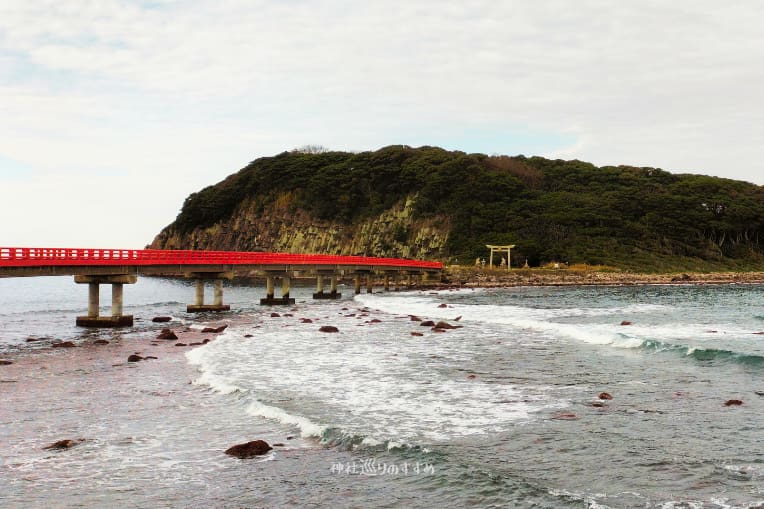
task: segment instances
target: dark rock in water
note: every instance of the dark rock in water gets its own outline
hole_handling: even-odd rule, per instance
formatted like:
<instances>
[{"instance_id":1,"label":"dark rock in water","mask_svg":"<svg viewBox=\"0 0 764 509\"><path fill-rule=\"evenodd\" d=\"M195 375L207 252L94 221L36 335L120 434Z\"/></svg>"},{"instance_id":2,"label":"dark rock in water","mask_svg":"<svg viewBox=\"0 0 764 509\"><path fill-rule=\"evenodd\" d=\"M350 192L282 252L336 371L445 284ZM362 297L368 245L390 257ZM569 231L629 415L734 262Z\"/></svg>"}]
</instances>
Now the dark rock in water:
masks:
<instances>
[{"instance_id":1,"label":"dark rock in water","mask_svg":"<svg viewBox=\"0 0 764 509\"><path fill-rule=\"evenodd\" d=\"M302 323L313 323L313 320L309 318L301 318L300 321Z\"/></svg>"},{"instance_id":2,"label":"dark rock in water","mask_svg":"<svg viewBox=\"0 0 764 509\"><path fill-rule=\"evenodd\" d=\"M138 362L142 360L144 358L136 354L133 354L128 357L127 362Z\"/></svg>"},{"instance_id":3,"label":"dark rock in water","mask_svg":"<svg viewBox=\"0 0 764 509\"><path fill-rule=\"evenodd\" d=\"M287 436L286 439L288 440L292 440L296 437L291 435L289 436Z\"/></svg>"},{"instance_id":4,"label":"dark rock in water","mask_svg":"<svg viewBox=\"0 0 764 509\"><path fill-rule=\"evenodd\" d=\"M203 344L200 342L193 342L188 345L190 346L198 346Z\"/></svg>"},{"instance_id":5,"label":"dark rock in water","mask_svg":"<svg viewBox=\"0 0 764 509\"><path fill-rule=\"evenodd\" d=\"M102 339L98 339L93 342L93 344L98 345L108 345L110 341Z\"/></svg>"},{"instance_id":6,"label":"dark rock in water","mask_svg":"<svg viewBox=\"0 0 764 509\"><path fill-rule=\"evenodd\" d=\"M210 341L210 339L209 338L205 338L202 343L205 344L209 343Z\"/></svg>"},{"instance_id":7,"label":"dark rock in water","mask_svg":"<svg viewBox=\"0 0 764 509\"><path fill-rule=\"evenodd\" d=\"M275 443L271 445L273 445L273 447L283 447L286 445L282 443Z\"/></svg>"},{"instance_id":8,"label":"dark rock in water","mask_svg":"<svg viewBox=\"0 0 764 509\"><path fill-rule=\"evenodd\" d=\"M12 365L13 363L13 361L8 360L0 359L0 366L5 365Z\"/></svg>"},{"instance_id":9,"label":"dark rock in water","mask_svg":"<svg viewBox=\"0 0 764 509\"><path fill-rule=\"evenodd\" d=\"M251 338L254 336L251 334L248 334L244 335L244 338Z\"/></svg>"},{"instance_id":10,"label":"dark rock in water","mask_svg":"<svg viewBox=\"0 0 764 509\"><path fill-rule=\"evenodd\" d=\"M69 341L65 341L63 342L53 343L50 347L57 348L72 348L76 346L73 342Z\"/></svg>"},{"instance_id":11,"label":"dark rock in water","mask_svg":"<svg viewBox=\"0 0 764 509\"><path fill-rule=\"evenodd\" d=\"M273 312L269 315L272 317L278 317L282 316L280 314L276 312Z\"/></svg>"},{"instance_id":12,"label":"dark rock in water","mask_svg":"<svg viewBox=\"0 0 764 509\"><path fill-rule=\"evenodd\" d=\"M204 333L221 333L229 326L227 325L221 325L223 326L215 327L207 327L203 328L201 332Z\"/></svg>"},{"instance_id":13,"label":"dark rock in water","mask_svg":"<svg viewBox=\"0 0 764 509\"><path fill-rule=\"evenodd\" d=\"M757 332L752 333L755 335L764 335L764 331L761 331Z\"/></svg>"},{"instance_id":14,"label":"dark rock in water","mask_svg":"<svg viewBox=\"0 0 764 509\"><path fill-rule=\"evenodd\" d=\"M599 394L598 397L600 400L612 400L613 398L614 397L610 394L606 392L603 392Z\"/></svg>"},{"instance_id":15,"label":"dark rock in water","mask_svg":"<svg viewBox=\"0 0 764 509\"><path fill-rule=\"evenodd\" d=\"M461 315L459 317L458 315L455 319L454 317L454 321L460 321L462 317Z\"/></svg>"},{"instance_id":16,"label":"dark rock in water","mask_svg":"<svg viewBox=\"0 0 764 509\"><path fill-rule=\"evenodd\" d=\"M760 396L764 396L764 391L755 391L755 395L756 394Z\"/></svg>"},{"instance_id":17,"label":"dark rock in water","mask_svg":"<svg viewBox=\"0 0 764 509\"><path fill-rule=\"evenodd\" d=\"M412 332L414 331L410 332L411 336L415 336L420 337L424 336L424 334L420 332Z\"/></svg>"},{"instance_id":18,"label":"dark rock in water","mask_svg":"<svg viewBox=\"0 0 764 509\"><path fill-rule=\"evenodd\" d=\"M282 315L285 317L293 317L293 314L289 313L286 313Z\"/></svg>"},{"instance_id":19,"label":"dark rock in water","mask_svg":"<svg viewBox=\"0 0 764 509\"><path fill-rule=\"evenodd\" d=\"M422 320L421 318L415 315L409 315L411 321L416 321L421 322Z\"/></svg>"},{"instance_id":20,"label":"dark rock in water","mask_svg":"<svg viewBox=\"0 0 764 509\"><path fill-rule=\"evenodd\" d=\"M155 356L147 356L143 358L145 359L143 360L150 360L152 359L156 360L159 358Z\"/></svg>"},{"instance_id":21,"label":"dark rock in water","mask_svg":"<svg viewBox=\"0 0 764 509\"><path fill-rule=\"evenodd\" d=\"M632 323L633 322L624 320L620 324L621 326L625 326L632 325Z\"/></svg>"},{"instance_id":22,"label":"dark rock in water","mask_svg":"<svg viewBox=\"0 0 764 509\"><path fill-rule=\"evenodd\" d=\"M234 445L225 451L226 454L242 459L249 458L265 454L273 448L262 440L255 440L242 444Z\"/></svg>"},{"instance_id":23,"label":"dark rock in water","mask_svg":"<svg viewBox=\"0 0 764 509\"><path fill-rule=\"evenodd\" d=\"M320 332L331 333L338 333L339 331L338 327L332 326L321 326L319 329Z\"/></svg>"},{"instance_id":24,"label":"dark rock in water","mask_svg":"<svg viewBox=\"0 0 764 509\"><path fill-rule=\"evenodd\" d=\"M65 440L60 440L42 448L49 450L54 449L59 450L68 449L80 444L80 443L84 442L84 439L63 439Z\"/></svg>"},{"instance_id":25,"label":"dark rock in water","mask_svg":"<svg viewBox=\"0 0 764 509\"><path fill-rule=\"evenodd\" d=\"M33 342L37 342L42 340L42 338L40 338L30 337L26 339L26 342L30 343Z\"/></svg>"},{"instance_id":26,"label":"dark rock in water","mask_svg":"<svg viewBox=\"0 0 764 509\"><path fill-rule=\"evenodd\" d=\"M606 406L604 402L600 401L596 401L589 404L593 407L601 408Z\"/></svg>"},{"instance_id":27,"label":"dark rock in water","mask_svg":"<svg viewBox=\"0 0 764 509\"><path fill-rule=\"evenodd\" d=\"M373 319L367 322L370 323L380 323L383 321L379 319L374 318L376 319Z\"/></svg>"},{"instance_id":28,"label":"dark rock in water","mask_svg":"<svg viewBox=\"0 0 764 509\"><path fill-rule=\"evenodd\" d=\"M577 420L578 418L577 414L571 413L561 413L552 417L552 419L561 420Z\"/></svg>"},{"instance_id":29,"label":"dark rock in water","mask_svg":"<svg viewBox=\"0 0 764 509\"><path fill-rule=\"evenodd\" d=\"M438 308L447 308L448 306L447 304L443 303L439 305Z\"/></svg>"},{"instance_id":30,"label":"dark rock in water","mask_svg":"<svg viewBox=\"0 0 764 509\"><path fill-rule=\"evenodd\" d=\"M174 345L175 346L181 347L188 346L186 343L179 342Z\"/></svg>"},{"instance_id":31,"label":"dark rock in water","mask_svg":"<svg viewBox=\"0 0 764 509\"><path fill-rule=\"evenodd\" d=\"M162 329L161 333L157 336L157 339L170 340L174 340L178 339L177 335L170 329L168 328L166 329Z\"/></svg>"},{"instance_id":32,"label":"dark rock in water","mask_svg":"<svg viewBox=\"0 0 764 509\"><path fill-rule=\"evenodd\" d=\"M461 326L454 326L444 321L440 321L435 324L436 329L437 328L442 329L455 329L463 327Z\"/></svg>"},{"instance_id":33,"label":"dark rock in water","mask_svg":"<svg viewBox=\"0 0 764 509\"><path fill-rule=\"evenodd\" d=\"M437 333L445 333L446 331L447 330L440 328L435 327L431 328L431 331Z\"/></svg>"},{"instance_id":34,"label":"dark rock in water","mask_svg":"<svg viewBox=\"0 0 764 509\"><path fill-rule=\"evenodd\" d=\"M476 377L476 375L475 374L471 374L466 377L469 379L475 379Z\"/></svg>"},{"instance_id":35,"label":"dark rock in water","mask_svg":"<svg viewBox=\"0 0 764 509\"><path fill-rule=\"evenodd\" d=\"M738 406L743 405L743 401L742 400L734 399L729 399L731 400L727 400L724 404L724 406Z\"/></svg>"},{"instance_id":36,"label":"dark rock in water","mask_svg":"<svg viewBox=\"0 0 764 509\"><path fill-rule=\"evenodd\" d=\"M428 321L422 321L420 324L420 326L427 327L434 327L436 323L430 320L426 320Z\"/></svg>"},{"instance_id":37,"label":"dark rock in water","mask_svg":"<svg viewBox=\"0 0 764 509\"><path fill-rule=\"evenodd\" d=\"M152 322L160 323L172 321L172 318L168 316L159 316L157 317L152 318Z\"/></svg>"}]
</instances>

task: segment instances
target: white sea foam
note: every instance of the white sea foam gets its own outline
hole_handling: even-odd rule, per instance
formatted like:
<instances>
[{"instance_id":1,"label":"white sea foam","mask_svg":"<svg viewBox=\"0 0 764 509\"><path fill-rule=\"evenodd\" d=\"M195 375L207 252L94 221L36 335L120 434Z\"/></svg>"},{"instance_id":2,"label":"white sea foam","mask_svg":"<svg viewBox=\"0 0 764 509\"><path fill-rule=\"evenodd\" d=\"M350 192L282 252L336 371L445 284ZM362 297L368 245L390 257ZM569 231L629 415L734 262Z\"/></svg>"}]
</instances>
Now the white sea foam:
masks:
<instances>
[{"instance_id":1,"label":"white sea foam","mask_svg":"<svg viewBox=\"0 0 764 509\"><path fill-rule=\"evenodd\" d=\"M522 392L510 383L485 382L480 379L469 379L466 372L451 368L469 363L474 354L471 344L457 341L459 330L423 341L408 335L409 322L391 319L383 324L366 325L362 316L342 316L331 319L340 329L340 334L316 334L318 324L285 323L283 317L264 322L256 341L243 339L247 329L232 327L215 341L188 353L189 360L203 371L196 383L205 383L223 392L234 390L246 391L251 399L247 413L298 427L304 436L321 436L328 427L338 428L345 435L364 437L362 444L415 444L508 429L510 425L550 406L559 405L543 388L529 388L533 393Z\"/></svg>"},{"instance_id":2,"label":"white sea foam","mask_svg":"<svg viewBox=\"0 0 764 509\"><path fill-rule=\"evenodd\" d=\"M270 406L254 400L248 407L247 411L250 415L262 417L275 420L284 424L297 426L301 431L302 438L313 437L320 437L323 433L326 427L315 423L305 417L291 414L278 407Z\"/></svg>"}]
</instances>

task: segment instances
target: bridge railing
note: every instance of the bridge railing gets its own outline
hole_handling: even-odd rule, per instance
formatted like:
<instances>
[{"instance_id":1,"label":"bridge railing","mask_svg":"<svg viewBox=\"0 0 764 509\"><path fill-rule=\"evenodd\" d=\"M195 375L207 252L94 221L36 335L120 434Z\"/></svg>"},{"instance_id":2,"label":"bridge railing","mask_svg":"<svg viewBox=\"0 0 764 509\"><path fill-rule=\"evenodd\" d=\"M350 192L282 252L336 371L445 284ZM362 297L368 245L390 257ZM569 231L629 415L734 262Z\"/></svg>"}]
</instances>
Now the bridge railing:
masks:
<instances>
[{"instance_id":1,"label":"bridge railing","mask_svg":"<svg viewBox=\"0 0 764 509\"><path fill-rule=\"evenodd\" d=\"M0 247L0 266L101 266L189 265L316 265L335 266L344 265L433 269L442 269L442 264L438 262L392 258L382 258L359 256L226 251L153 250L73 248L19 247Z\"/></svg>"}]
</instances>

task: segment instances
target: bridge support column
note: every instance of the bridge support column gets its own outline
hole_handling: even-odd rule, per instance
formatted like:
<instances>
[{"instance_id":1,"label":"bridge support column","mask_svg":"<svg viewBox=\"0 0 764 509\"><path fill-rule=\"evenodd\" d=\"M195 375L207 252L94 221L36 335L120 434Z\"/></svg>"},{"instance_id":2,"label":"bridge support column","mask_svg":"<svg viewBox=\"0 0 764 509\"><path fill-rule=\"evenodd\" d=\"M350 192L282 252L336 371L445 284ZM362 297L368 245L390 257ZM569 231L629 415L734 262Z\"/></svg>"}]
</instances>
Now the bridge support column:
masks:
<instances>
[{"instance_id":1,"label":"bridge support column","mask_svg":"<svg viewBox=\"0 0 764 509\"><path fill-rule=\"evenodd\" d=\"M383 284L385 293L390 291L390 275L389 273L385 273L384 276L384 282Z\"/></svg>"},{"instance_id":2,"label":"bridge support column","mask_svg":"<svg viewBox=\"0 0 764 509\"><path fill-rule=\"evenodd\" d=\"M130 275L79 275L74 277L75 283L80 284L88 284L88 316L76 316L76 325L84 327L120 327L133 325L133 315L123 315L123 284L135 284L138 276ZM100 300L100 284L112 284L112 299L111 316L99 316Z\"/></svg>"},{"instance_id":3,"label":"bridge support column","mask_svg":"<svg viewBox=\"0 0 764 509\"><path fill-rule=\"evenodd\" d=\"M88 283L89 289L88 313L87 316L89 318L96 318L99 316L100 298L100 283Z\"/></svg>"},{"instance_id":4,"label":"bridge support column","mask_svg":"<svg viewBox=\"0 0 764 509\"><path fill-rule=\"evenodd\" d=\"M361 293L361 291L360 274L356 273L354 276L354 293L357 295Z\"/></svg>"},{"instance_id":5,"label":"bridge support column","mask_svg":"<svg viewBox=\"0 0 764 509\"><path fill-rule=\"evenodd\" d=\"M367 294L372 294L373 292L373 273L368 273L367 275L366 282L366 286Z\"/></svg>"},{"instance_id":6,"label":"bridge support column","mask_svg":"<svg viewBox=\"0 0 764 509\"><path fill-rule=\"evenodd\" d=\"M337 275L333 273L329 274L330 280L330 293L324 293L324 277L326 274L319 272L316 275L317 280L316 293L313 294L313 299L321 300L324 299L338 299L342 297L337 291Z\"/></svg>"},{"instance_id":7,"label":"bridge support column","mask_svg":"<svg viewBox=\"0 0 764 509\"><path fill-rule=\"evenodd\" d=\"M295 303L295 299L289 297L291 278L290 273L280 272L278 273L266 273L266 297L260 299L260 305L292 305ZM277 277L281 277L282 281L282 295L279 299L274 296L274 279Z\"/></svg>"},{"instance_id":8,"label":"bridge support column","mask_svg":"<svg viewBox=\"0 0 764 509\"><path fill-rule=\"evenodd\" d=\"M192 278L196 279L195 292L195 303L187 305L187 312L191 313L200 312L221 312L230 310L230 305L223 304L223 279L233 279L233 272L213 272L207 273L203 272L187 273L186 278ZM209 280L214 281L214 297L213 304L204 304L205 282Z\"/></svg>"}]
</instances>

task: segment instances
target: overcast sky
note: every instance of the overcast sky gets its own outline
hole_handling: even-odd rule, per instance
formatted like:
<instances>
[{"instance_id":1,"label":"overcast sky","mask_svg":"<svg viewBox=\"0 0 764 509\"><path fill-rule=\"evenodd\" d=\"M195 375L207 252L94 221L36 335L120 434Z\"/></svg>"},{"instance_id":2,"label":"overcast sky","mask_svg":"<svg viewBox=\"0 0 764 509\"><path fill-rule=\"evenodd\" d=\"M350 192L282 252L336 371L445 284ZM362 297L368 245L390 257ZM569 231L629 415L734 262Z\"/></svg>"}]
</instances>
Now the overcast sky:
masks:
<instances>
[{"instance_id":1,"label":"overcast sky","mask_svg":"<svg viewBox=\"0 0 764 509\"><path fill-rule=\"evenodd\" d=\"M390 144L433 145L470 152L536 155L611 164L652 166L675 172L708 174L764 184L764 2L753 0L492 0L280 1L210 0L0 0L0 246L142 247L176 217L186 196L233 173L254 159L312 143L339 150L373 150Z\"/></svg>"}]
</instances>

